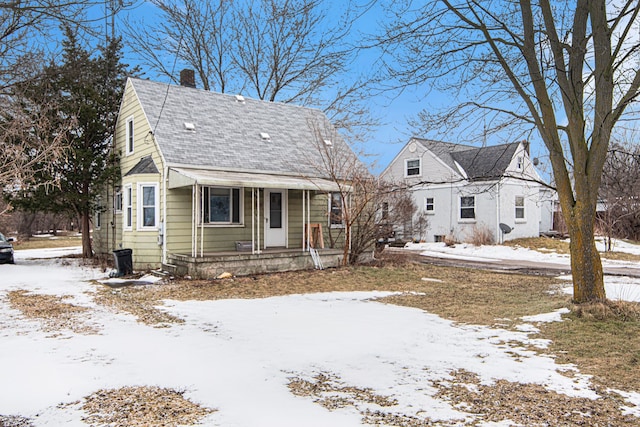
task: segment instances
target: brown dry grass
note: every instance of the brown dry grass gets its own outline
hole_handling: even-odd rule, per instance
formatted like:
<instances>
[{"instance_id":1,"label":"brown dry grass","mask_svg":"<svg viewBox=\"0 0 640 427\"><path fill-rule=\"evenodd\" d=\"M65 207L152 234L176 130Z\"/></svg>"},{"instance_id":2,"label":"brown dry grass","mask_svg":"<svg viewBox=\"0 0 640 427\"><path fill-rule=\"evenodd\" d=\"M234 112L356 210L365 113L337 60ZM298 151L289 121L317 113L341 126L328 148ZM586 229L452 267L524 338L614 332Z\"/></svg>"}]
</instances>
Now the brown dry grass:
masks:
<instances>
[{"instance_id":1,"label":"brown dry grass","mask_svg":"<svg viewBox=\"0 0 640 427\"><path fill-rule=\"evenodd\" d=\"M559 363L572 363L578 366L582 373L594 375L594 381L604 387L611 387L629 391L637 391L640 383L640 305L631 303L609 302L605 304L599 303L588 306L576 306L569 315L565 316L564 321L545 325L543 329L543 337L553 340L549 350L556 355Z\"/></svg>"},{"instance_id":2,"label":"brown dry grass","mask_svg":"<svg viewBox=\"0 0 640 427\"><path fill-rule=\"evenodd\" d=\"M309 379L293 376L287 385L293 394L311 399L316 403L330 410L353 406L359 413L364 424L405 427L448 426L476 426L482 423L504 423L506 419L512 424L527 426L573 425L610 426L637 425L637 418L621 414L619 396L614 393L602 392L599 400L571 397L548 390L539 384L525 384L499 380L492 384L481 384L477 374L461 370L450 372L450 379L430 382L424 386L438 390L434 397L445 401L461 412L460 418L440 421L432 419L423 410L419 416L399 412L395 407L398 402L392 397L380 395L370 389L348 386L335 374L322 372Z\"/></svg>"},{"instance_id":3,"label":"brown dry grass","mask_svg":"<svg viewBox=\"0 0 640 427\"><path fill-rule=\"evenodd\" d=\"M561 254L569 254L569 244L566 240L550 238L540 236L542 237L530 238L522 238L505 241L503 244L506 246L527 248L532 250L536 250L542 252L553 252Z\"/></svg>"},{"instance_id":4,"label":"brown dry grass","mask_svg":"<svg viewBox=\"0 0 640 427\"><path fill-rule=\"evenodd\" d=\"M569 298L561 294L549 295L549 289L557 283L548 278L419 264L398 262L394 265L357 267L309 272L293 272L218 280L181 280L159 286L155 285L126 287L116 290L101 288L97 302L117 308L137 316L139 321L149 324L175 321L153 306L161 305L164 299L183 300L210 300L236 298L262 298L285 295L340 291L385 291L400 292L404 294L383 298L384 302L420 308L457 321L493 325L498 318L504 324L504 319L547 312L568 305Z\"/></svg>"},{"instance_id":5,"label":"brown dry grass","mask_svg":"<svg viewBox=\"0 0 640 427\"><path fill-rule=\"evenodd\" d=\"M539 237L535 238L522 238L511 240L504 242L504 246L521 247L542 252L549 252L561 254L569 254L569 244L567 240L556 239L545 237ZM636 262L640 261L640 255L631 254L624 252L613 251L609 252L600 252L601 257L612 260L616 260Z\"/></svg>"},{"instance_id":6,"label":"brown dry grass","mask_svg":"<svg viewBox=\"0 0 640 427\"><path fill-rule=\"evenodd\" d=\"M27 240L19 240L13 243L14 249L18 250L25 249L34 249L53 248L68 247L81 246L82 244L81 237L73 236L55 236L53 237L34 237Z\"/></svg>"},{"instance_id":7,"label":"brown dry grass","mask_svg":"<svg viewBox=\"0 0 640 427\"><path fill-rule=\"evenodd\" d=\"M87 312L87 308L64 302L65 299L72 298L69 296L60 296L37 294L33 294L23 290L16 290L7 293L7 299L11 307L20 311L25 318L40 321L43 330L47 332L58 332L65 329L78 333L87 334L93 334L98 332L96 328L87 324L82 317Z\"/></svg>"},{"instance_id":8,"label":"brown dry grass","mask_svg":"<svg viewBox=\"0 0 640 427\"><path fill-rule=\"evenodd\" d=\"M82 420L91 425L118 427L141 426L168 427L197 424L213 410L204 408L184 398L184 392L164 388L148 387L124 387L119 389L105 390L100 390L85 398L82 408L89 415Z\"/></svg>"}]
</instances>

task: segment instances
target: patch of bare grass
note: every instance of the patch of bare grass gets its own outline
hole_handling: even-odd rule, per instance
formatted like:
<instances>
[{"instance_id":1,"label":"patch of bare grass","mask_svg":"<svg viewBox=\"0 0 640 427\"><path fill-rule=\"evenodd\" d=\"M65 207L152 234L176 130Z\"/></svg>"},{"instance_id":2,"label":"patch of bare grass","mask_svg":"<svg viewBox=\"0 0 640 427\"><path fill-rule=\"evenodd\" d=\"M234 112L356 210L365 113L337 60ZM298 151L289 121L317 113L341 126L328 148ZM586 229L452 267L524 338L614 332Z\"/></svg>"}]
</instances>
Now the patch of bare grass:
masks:
<instances>
[{"instance_id":1,"label":"patch of bare grass","mask_svg":"<svg viewBox=\"0 0 640 427\"><path fill-rule=\"evenodd\" d=\"M199 424L202 419L214 410L205 408L184 398L184 392L177 391L172 389L146 386L148 387L125 387L118 389L100 390L85 398L81 408L90 415L82 419L88 424L115 427L143 426L164 427L170 427Z\"/></svg>"},{"instance_id":2,"label":"patch of bare grass","mask_svg":"<svg viewBox=\"0 0 640 427\"><path fill-rule=\"evenodd\" d=\"M67 247L82 246L81 236L53 236L51 237L34 237L24 240L19 240L13 243L13 245L16 250L27 249L37 249L54 248Z\"/></svg>"},{"instance_id":3,"label":"patch of bare grass","mask_svg":"<svg viewBox=\"0 0 640 427\"><path fill-rule=\"evenodd\" d=\"M24 417L18 416L12 416L0 415L0 427L32 427L33 425L30 419Z\"/></svg>"},{"instance_id":4,"label":"patch of bare grass","mask_svg":"<svg viewBox=\"0 0 640 427\"><path fill-rule=\"evenodd\" d=\"M593 375L595 382L607 387L612 387L628 391L637 391L640 383L640 319L638 315L638 303L608 302L573 307L572 312L564 316L564 321L544 325L541 329L544 337L553 340L549 350L556 355L559 363L572 363L578 366L583 373Z\"/></svg>"},{"instance_id":5,"label":"patch of bare grass","mask_svg":"<svg viewBox=\"0 0 640 427\"><path fill-rule=\"evenodd\" d=\"M503 243L505 246L520 247L543 252L553 252L561 254L569 254L569 241L540 236L542 237L528 238L520 238L506 241Z\"/></svg>"},{"instance_id":6,"label":"patch of bare grass","mask_svg":"<svg viewBox=\"0 0 640 427\"><path fill-rule=\"evenodd\" d=\"M371 389L345 385L337 375L323 372L316 375L311 379L304 379L300 377L293 377L289 379L288 386L293 395L313 398L315 403L319 404L327 409L332 410L349 406L357 407L363 403L376 405L380 407L396 406L398 400L374 393Z\"/></svg>"},{"instance_id":7,"label":"patch of bare grass","mask_svg":"<svg viewBox=\"0 0 640 427\"><path fill-rule=\"evenodd\" d=\"M94 299L97 303L116 311L124 312L135 316L139 322L156 327L165 327L175 323L184 323L184 320L158 309L156 306L163 305L161 301L152 295L154 294L144 287L137 287L114 289L104 286L98 287L98 292L94 295Z\"/></svg>"},{"instance_id":8,"label":"patch of bare grass","mask_svg":"<svg viewBox=\"0 0 640 427\"><path fill-rule=\"evenodd\" d=\"M604 394L597 400L585 398L572 397L549 390L538 384L525 384L501 380L489 385L481 384L476 374L463 371L456 371L451 374L453 379L437 383L438 392L436 397L449 401L452 406L474 415L475 419L473 425L477 425L478 421L500 423L508 420L513 424L527 426L573 425L608 426L637 425L638 419L632 416L622 414L617 396Z\"/></svg>"},{"instance_id":9,"label":"patch of bare grass","mask_svg":"<svg viewBox=\"0 0 640 427\"><path fill-rule=\"evenodd\" d=\"M94 334L98 332L96 328L87 324L83 316L89 308L78 306L64 301L71 296L60 296L37 294L33 294L23 290L8 291L7 299L11 307L20 311L25 318L36 320L40 322L44 331L49 332L58 332L65 329L78 333L85 334Z\"/></svg>"},{"instance_id":10,"label":"patch of bare grass","mask_svg":"<svg viewBox=\"0 0 640 427\"><path fill-rule=\"evenodd\" d=\"M632 254L624 252L611 251L609 252L600 252L601 257L610 260L626 261L635 262L640 262L640 255Z\"/></svg>"}]
</instances>

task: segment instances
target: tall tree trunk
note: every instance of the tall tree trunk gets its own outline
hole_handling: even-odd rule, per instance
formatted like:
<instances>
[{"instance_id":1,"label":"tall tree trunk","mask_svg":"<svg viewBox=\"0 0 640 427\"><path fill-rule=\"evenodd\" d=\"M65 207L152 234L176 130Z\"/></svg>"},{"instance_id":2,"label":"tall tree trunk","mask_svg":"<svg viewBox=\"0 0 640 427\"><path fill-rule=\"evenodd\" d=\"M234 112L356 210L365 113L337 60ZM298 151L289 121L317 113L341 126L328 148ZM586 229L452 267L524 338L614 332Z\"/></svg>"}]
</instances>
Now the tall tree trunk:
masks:
<instances>
[{"instance_id":1,"label":"tall tree trunk","mask_svg":"<svg viewBox=\"0 0 640 427\"><path fill-rule=\"evenodd\" d=\"M603 271L600 256L596 247L594 236L595 212L595 205L593 208L576 205L572 210L572 215L565 216L569 231L570 242L571 265L573 284L573 301L579 304L594 301L600 301L606 299L603 276Z\"/></svg>"},{"instance_id":2,"label":"tall tree trunk","mask_svg":"<svg viewBox=\"0 0 640 427\"><path fill-rule=\"evenodd\" d=\"M83 258L92 258L93 256L92 246L90 232L90 213L85 211L81 217L81 222L82 244L82 254Z\"/></svg>"}]
</instances>

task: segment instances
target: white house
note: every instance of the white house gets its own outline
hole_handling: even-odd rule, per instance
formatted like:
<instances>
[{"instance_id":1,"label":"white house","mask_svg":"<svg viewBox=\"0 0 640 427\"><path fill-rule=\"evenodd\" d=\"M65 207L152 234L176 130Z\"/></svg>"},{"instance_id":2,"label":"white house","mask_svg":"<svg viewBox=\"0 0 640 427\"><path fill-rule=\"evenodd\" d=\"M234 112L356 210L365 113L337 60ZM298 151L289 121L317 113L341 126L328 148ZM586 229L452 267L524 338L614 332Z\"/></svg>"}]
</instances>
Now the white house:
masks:
<instances>
[{"instance_id":1,"label":"white house","mask_svg":"<svg viewBox=\"0 0 640 427\"><path fill-rule=\"evenodd\" d=\"M548 218L542 218L543 195L541 181L529 156L528 142L517 142L494 146L476 147L417 138L411 138L382 173L381 179L409 189L418 208L418 214L427 219L425 227L413 227L412 236L403 236L426 241L442 241L447 235L458 241L469 241L474 234L480 231L491 233L496 242L517 238L538 236L542 227L548 227Z\"/></svg>"}]
</instances>

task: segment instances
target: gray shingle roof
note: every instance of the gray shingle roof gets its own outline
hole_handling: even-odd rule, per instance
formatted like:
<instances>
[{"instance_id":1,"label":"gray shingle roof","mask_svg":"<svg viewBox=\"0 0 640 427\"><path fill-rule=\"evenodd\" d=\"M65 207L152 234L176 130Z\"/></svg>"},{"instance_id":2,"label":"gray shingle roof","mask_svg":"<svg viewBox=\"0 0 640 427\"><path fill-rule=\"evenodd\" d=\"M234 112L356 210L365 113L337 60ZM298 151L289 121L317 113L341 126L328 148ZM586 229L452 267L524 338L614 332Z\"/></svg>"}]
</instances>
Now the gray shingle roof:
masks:
<instances>
[{"instance_id":1,"label":"gray shingle roof","mask_svg":"<svg viewBox=\"0 0 640 427\"><path fill-rule=\"evenodd\" d=\"M169 164L225 170L252 171L320 177L326 175L321 168L322 160L317 145L323 146L325 139L332 141L332 148L345 155L354 156L352 151L338 134L321 111L288 104L276 103L246 98L239 102L236 96L191 88L137 79L130 80L140 101L160 149ZM193 130L187 129L192 124Z\"/></svg>"},{"instance_id":2,"label":"gray shingle roof","mask_svg":"<svg viewBox=\"0 0 640 427\"><path fill-rule=\"evenodd\" d=\"M483 180L494 179L503 176L512 159L519 144L518 142L492 146L482 147L476 147L459 144L413 138L434 154L455 171L458 171L455 162L459 164L465 172L468 178L472 180Z\"/></svg>"}]
</instances>

